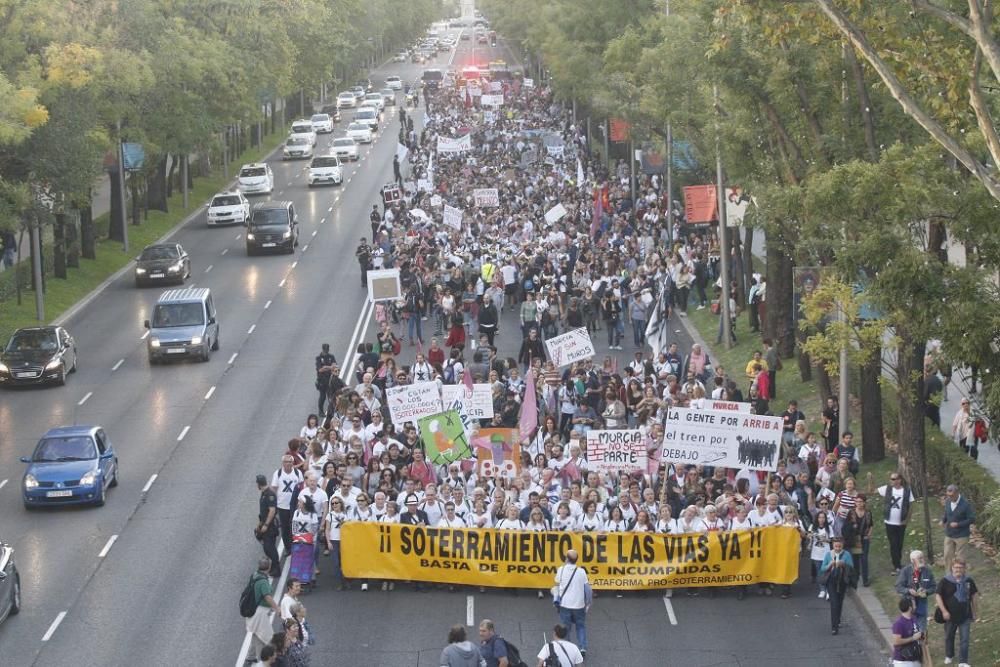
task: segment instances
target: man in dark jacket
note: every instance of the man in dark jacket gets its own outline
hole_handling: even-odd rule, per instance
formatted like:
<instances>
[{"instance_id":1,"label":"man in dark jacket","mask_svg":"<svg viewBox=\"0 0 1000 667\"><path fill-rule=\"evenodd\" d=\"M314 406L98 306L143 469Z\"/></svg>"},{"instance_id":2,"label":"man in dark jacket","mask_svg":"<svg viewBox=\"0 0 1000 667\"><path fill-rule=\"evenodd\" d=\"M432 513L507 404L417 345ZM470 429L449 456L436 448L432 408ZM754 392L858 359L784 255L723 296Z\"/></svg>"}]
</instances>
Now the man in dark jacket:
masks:
<instances>
[{"instance_id":1,"label":"man in dark jacket","mask_svg":"<svg viewBox=\"0 0 1000 667\"><path fill-rule=\"evenodd\" d=\"M944 513L940 524L945 528L944 549L945 570L950 572L952 561L957 558L966 561L968 545L972 525L975 521L975 511L965 497L960 494L957 486L952 484L947 487L944 508Z\"/></svg>"},{"instance_id":2,"label":"man in dark jacket","mask_svg":"<svg viewBox=\"0 0 1000 667\"><path fill-rule=\"evenodd\" d=\"M537 328L529 328L527 338L523 339L518 358L519 363L523 365L526 371L531 365L533 359L540 358L543 362L547 360L546 354L542 340L538 338L538 332Z\"/></svg>"},{"instance_id":3,"label":"man in dark jacket","mask_svg":"<svg viewBox=\"0 0 1000 667\"><path fill-rule=\"evenodd\" d=\"M485 334L490 346L494 345L494 338L496 334L499 319L496 307L489 296L484 296L483 301L483 306L480 308L478 316L478 329L480 334Z\"/></svg>"}]
</instances>

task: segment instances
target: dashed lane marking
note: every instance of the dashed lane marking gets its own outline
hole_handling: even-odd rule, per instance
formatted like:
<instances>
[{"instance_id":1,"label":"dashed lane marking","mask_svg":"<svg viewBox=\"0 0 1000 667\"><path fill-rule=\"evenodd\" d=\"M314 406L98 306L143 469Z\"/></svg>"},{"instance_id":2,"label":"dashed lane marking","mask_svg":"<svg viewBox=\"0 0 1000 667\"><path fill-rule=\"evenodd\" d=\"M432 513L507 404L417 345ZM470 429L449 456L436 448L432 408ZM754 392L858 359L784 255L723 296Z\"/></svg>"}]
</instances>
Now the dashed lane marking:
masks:
<instances>
[{"instance_id":1,"label":"dashed lane marking","mask_svg":"<svg viewBox=\"0 0 1000 667\"><path fill-rule=\"evenodd\" d=\"M124 358L122 358L117 361L112 368L113 372L118 370L124 362Z\"/></svg>"},{"instance_id":2,"label":"dashed lane marking","mask_svg":"<svg viewBox=\"0 0 1000 667\"><path fill-rule=\"evenodd\" d=\"M215 392L216 390L216 386L212 386L205 395L204 400L209 400Z\"/></svg>"},{"instance_id":3,"label":"dashed lane marking","mask_svg":"<svg viewBox=\"0 0 1000 667\"><path fill-rule=\"evenodd\" d=\"M190 430L190 425L186 425L177 437L177 441L179 442L183 440L186 436Z\"/></svg>"},{"instance_id":4,"label":"dashed lane marking","mask_svg":"<svg viewBox=\"0 0 1000 667\"><path fill-rule=\"evenodd\" d=\"M80 406L84 405L89 399L93 394L93 392L88 392L84 397L79 400L77 405Z\"/></svg>"},{"instance_id":5,"label":"dashed lane marking","mask_svg":"<svg viewBox=\"0 0 1000 667\"><path fill-rule=\"evenodd\" d=\"M61 611L56 617L42 638L43 643L49 641L67 614L67 611Z\"/></svg>"},{"instance_id":6,"label":"dashed lane marking","mask_svg":"<svg viewBox=\"0 0 1000 667\"><path fill-rule=\"evenodd\" d=\"M146 494L150 489L158 477L158 474L153 474L146 483L141 491L142 494Z\"/></svg>"},{"instance_id":7,"label":"dashed lane marking","mask_svg":"<svg viewBox=\"0 0 1000 667\"><path fill-rule=\"evenodd\" d=\"M106 557L114 543L119 539L117 534L111 536L100 552L98 558L102 559Z\"/></svg>"}]
</instances>

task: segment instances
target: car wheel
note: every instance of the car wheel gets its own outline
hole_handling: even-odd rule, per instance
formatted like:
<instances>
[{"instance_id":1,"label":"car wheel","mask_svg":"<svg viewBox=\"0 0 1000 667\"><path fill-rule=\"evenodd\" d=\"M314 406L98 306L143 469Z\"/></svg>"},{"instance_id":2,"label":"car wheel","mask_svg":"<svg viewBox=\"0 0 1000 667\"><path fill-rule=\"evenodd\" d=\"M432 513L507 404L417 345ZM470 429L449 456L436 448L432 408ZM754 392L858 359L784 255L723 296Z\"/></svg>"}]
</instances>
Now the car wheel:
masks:
<instances>
[{"instance_id":1,"label":"car wheel","mask_svg":"<svg viewBox=\"0 0 1000 667\"><path fill-rule=\"evenodd\" d=\"M19 575L15 575L14 581L12 589L11 604L9 611L9 615L15 615L19 613L21 606L21 587Z\"/></svg>"},{"instance_id":2,"label":"car wheel","mask_svg":"<svg viewBox=\"0 0 1000 667\"><path fill-rule=\"evenodd\" d=\"M59 386L63 386L66 384L67 372L64 364L60 369L60 373L55 383Z\"/></svg>"},{"instance_id":3,"label":"car wheel","mask_svg":"<svg viewBox=\"0 0 1000 667\"><path fill-rule=\"evenodd\" d=\"M100 507L105 505L106 501L106 490L102 480L99 490L99 494L97 498L94 503L95 506Z\"/></svg>"},{"instance_id":4,"label":"car wheel","mask_svg":"<svg viewBox=\"0 0 1000 667\"><path fill-rule=\"evenodd\" d=\"M210 359L210 346L206 343L204 347L200 357L200 361L204 362L208 362Z\"/></svg>"},{"instance_id":5,"label":"car wheel","mask_svg":"<svg viewBox=\"0 0 1000 667\"><path fill-rule=\"evenodd\" d=\"M72 373L76 373L77 371L78 363L78 359L77 352L74 348L74 362L72 367L69 372Z\"/></svg>"},{"instance_id":6,"label":"car wheel","mask_svg":"<svg viewBox=\"0 0 1000 667\"><path fill-rule=\"evenodd\" d=\"M117 458L115 461L115 468L113 476L109 484L109 487L117 487L119 482L118 477L119 468Z\"/></svg>"},{"instance_id":7,"label":"car wheel","mask_svg":"<svg viewBox=\"0 0 1000 667\"><path fill-rule=\"evenodd\" d=\"M219 334L217 333L215 338L212 344L212 348L210 348L214 351L218 351L220 349L220 345Z\"/></svg>"}]
</instances>

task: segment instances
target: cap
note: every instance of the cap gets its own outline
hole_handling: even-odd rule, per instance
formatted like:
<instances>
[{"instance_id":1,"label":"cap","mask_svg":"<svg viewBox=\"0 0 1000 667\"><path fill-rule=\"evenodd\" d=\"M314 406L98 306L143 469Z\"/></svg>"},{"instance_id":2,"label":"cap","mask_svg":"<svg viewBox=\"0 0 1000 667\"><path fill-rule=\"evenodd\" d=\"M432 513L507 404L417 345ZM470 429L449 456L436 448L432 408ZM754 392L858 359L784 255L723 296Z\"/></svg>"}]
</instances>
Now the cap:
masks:
<instances>
[{"instance_id":1,"label":"cap","mask_svg":"<svg viewBox=\"0 0 1000 667\"><path fill-rule=\"evenodd\" d=\"M267 485L268 481L264 474L259 474L257 475L256 476L256 482L258 486Z\"/></svg>"},{"instance_id":2,"label":"cap","mask_svg":"<svg viewBox=\"0 0 1000 667\"><path fill-rule=\"evenodd\" d=\"M409 494L405 500L405 505L415 505L419 504L419 497L415 494Z\"/></svg>"}]
</instances>

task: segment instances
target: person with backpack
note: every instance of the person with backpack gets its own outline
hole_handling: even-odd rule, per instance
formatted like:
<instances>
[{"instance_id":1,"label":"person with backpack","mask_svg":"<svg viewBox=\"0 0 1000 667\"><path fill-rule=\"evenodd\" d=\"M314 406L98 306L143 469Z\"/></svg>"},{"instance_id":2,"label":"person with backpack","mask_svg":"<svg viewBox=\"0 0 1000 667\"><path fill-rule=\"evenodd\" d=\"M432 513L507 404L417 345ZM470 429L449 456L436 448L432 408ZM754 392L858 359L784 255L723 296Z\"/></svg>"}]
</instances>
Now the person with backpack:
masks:
<instances>
[{"instance_id":1,"label":"person with backpack","mask_svg":"<svg viewBox=\"0 0 1000 667\"><path fill-rule=\"evenodd\" d=\"M554 640L545 644L538 654L538 667L572 667L582 664L584 660L584 653L574 644L566 640L568 630L565 625L558 624L553 627Z\"/></svg>"},{"instance_id":2,"label":"person with backpack","mask_svg":"<svg viewBox=\"0 0 1000 667\"><path fill-rule=\"evenodd\" d=\"M506 640L496 633L495 626L491 619L483 619L479 625L480 652L485 662L486 667L519 667L511 661Z\"/></svg>"},{"instance_id":3,"label":"person with backpack","mask_svg":"<svg viewBox=\"0 0 1000 667\"><path fill-rule=\"evenodd\" d=\"M479 648L473 643L467 640L465 627L461 625L454 625L448 633L448 644L442 651L439 661L441 667L481 667L483 663Z\"/></svg>"},{"instance_id":4,"label":"person with backpack","mask_svg":"<svg viewBox=\"0 0 1000 667\"><path fill-rule=\"evenodd\" d=\"M563 638L566 629L575 623L578 646L581 654L585 657L587 648L586 625L586 615L589 609L591 598L590 586L585 568L577 566L578 552L572 549L567 551L564 565L559 567L555 576L555 584L552 588L553 602L559 614L561 623L564 627Z\"/></svg>"},{"instance_id":5,"label":"person with backpack","mask_svg":"<svg viewBox=\"0 0 1000 667\"><path fill-rule=\"evenodd\" d=\"M272 586L267 574L272 568L271 558L263 557L258 562L258 566L241 595L239 604L241 616L245 619L246 630L251 636L251 647L246 662L255 662L258 652L269 643L273 635L271 616L272 612L280 617L280 609L274 599Z\"/></svg>"}]
</instances>

